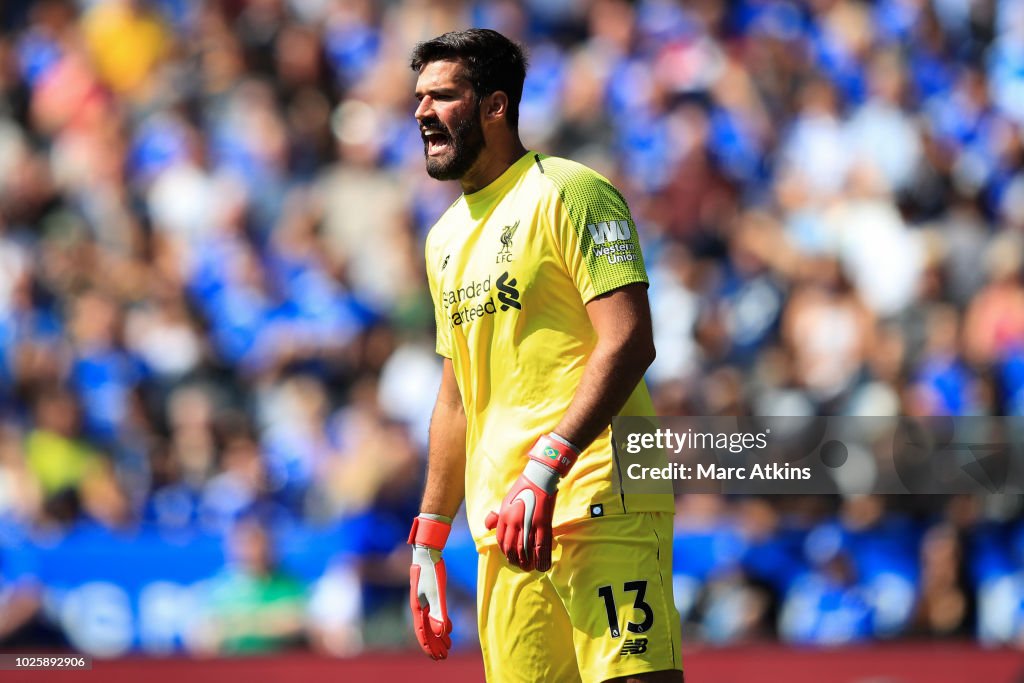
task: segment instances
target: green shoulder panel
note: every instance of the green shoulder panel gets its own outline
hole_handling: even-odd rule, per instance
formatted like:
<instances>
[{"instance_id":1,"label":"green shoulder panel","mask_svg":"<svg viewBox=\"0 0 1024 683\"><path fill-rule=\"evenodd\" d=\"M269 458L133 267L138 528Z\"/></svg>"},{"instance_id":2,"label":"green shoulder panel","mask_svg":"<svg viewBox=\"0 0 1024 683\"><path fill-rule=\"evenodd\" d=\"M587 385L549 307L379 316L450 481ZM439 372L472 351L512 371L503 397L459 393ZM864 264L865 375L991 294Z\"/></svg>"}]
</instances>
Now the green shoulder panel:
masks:
<instances>
[{"instance_id":1,"label":"green shoulder panel","mask_svg":"<svg viewBox=\"0 0 1024 683\"><path fill-rule=\"evenodd\" d=\"M543 175L553 183L578 237L579 247L597 295L631 283L648 281L635 226L626 202L619 191L605 177L583 165L563 158L541 156L538 165Z\"/></svg>"}]
</instances>

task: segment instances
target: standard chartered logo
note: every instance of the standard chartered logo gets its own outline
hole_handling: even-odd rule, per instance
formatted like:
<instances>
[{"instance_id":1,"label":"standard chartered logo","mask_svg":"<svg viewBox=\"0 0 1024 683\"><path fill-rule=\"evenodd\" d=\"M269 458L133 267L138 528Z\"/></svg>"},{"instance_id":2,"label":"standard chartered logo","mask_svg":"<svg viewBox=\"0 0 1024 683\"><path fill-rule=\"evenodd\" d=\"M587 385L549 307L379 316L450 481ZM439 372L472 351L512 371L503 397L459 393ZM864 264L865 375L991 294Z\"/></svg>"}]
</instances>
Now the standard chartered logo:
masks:
<instances>
[{"instance_id":1,"label":"standard chartered logo","mask_svg":"<svg viewBox=\"0 0 1024 683\"><path fill-rule=\"evenodd\" d=\"M495 279L496 296L488 296L492 291L490 275L482 281L472 280L467 284L452 290L442 292L442 307L446 309L445 315L449 317L451 328L470 323L487 316L512 309L521 310L520 293L517 280L506 271ZM452 305L458 305L456 309L452 310Z\"/></svg>"},{"instance_id":2,"label":"standard chartered logo","mask_svg":"<svg viewBox=\"0 0 1024 683\"><path fill-rule=\"evenodd\" d=\"M448 290L442 291L442 305L446 307L476 298L486 294L491 290L491 278L489 275L485 280L479 281L475 280L471 280L467 283L453 290Z\"/></svg>"},{"instance_id":3,"label":"standard chartered logo","mask_svg":"<svg viewBox=\"0 0 1024 683\"><path fill-rule=\"evenodd\" d=\"M496 284L499 291L498 298L502 305L500 310L505 311L511 307L521 311L522 306L518 301L520 294L516 288L517 282L515 278L509 279L509 274L506 270L497 280Z\"/></svg>"}]
</instances>

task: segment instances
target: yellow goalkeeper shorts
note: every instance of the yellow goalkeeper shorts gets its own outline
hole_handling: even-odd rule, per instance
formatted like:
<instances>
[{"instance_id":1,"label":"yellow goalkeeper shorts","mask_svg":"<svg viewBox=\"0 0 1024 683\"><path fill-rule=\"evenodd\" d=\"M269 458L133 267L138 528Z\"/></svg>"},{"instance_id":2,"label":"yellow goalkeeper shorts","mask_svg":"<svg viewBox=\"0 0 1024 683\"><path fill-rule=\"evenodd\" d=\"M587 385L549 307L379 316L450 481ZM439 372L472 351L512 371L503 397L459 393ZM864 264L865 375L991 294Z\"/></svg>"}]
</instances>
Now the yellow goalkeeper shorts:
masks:
<instances>
[{"instance_id":1,"label":"yellow goalkeeper shorts","mask_svg":"<svg viewBox=\"0 0 1024 683\"><path fill-rule=\"evenodd\" d=\"M552 545L552 568L547 572L526 572L511 566L496 545L485 546L479 558L478 589L479 635L488 683L595 683L627 675L681 668L680 620L672 595L672 512L626 514L592 518L560 529Z\"/></svg>"}]
</instances>

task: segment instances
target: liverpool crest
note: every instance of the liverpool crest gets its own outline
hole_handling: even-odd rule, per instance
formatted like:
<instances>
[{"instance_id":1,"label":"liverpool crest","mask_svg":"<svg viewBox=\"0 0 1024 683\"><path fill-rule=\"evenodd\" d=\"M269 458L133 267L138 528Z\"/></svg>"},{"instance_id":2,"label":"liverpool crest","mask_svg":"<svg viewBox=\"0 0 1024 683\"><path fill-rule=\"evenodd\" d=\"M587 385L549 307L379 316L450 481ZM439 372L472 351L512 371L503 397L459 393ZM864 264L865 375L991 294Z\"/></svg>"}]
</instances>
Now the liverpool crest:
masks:
<instances>
[{"instance_id":1,"label":"liverpool crest","mask_svg":"<svg viewBox=\"0 0 1024 683\"><path fill-rule=\"evenodd\" d=\"M512 241L514 235L519 226L518 219L514 224L503 227L500 239L501 247L497 254L496 263L510 262L513 260L511 255Z\"/></svg>"}]
</instances>

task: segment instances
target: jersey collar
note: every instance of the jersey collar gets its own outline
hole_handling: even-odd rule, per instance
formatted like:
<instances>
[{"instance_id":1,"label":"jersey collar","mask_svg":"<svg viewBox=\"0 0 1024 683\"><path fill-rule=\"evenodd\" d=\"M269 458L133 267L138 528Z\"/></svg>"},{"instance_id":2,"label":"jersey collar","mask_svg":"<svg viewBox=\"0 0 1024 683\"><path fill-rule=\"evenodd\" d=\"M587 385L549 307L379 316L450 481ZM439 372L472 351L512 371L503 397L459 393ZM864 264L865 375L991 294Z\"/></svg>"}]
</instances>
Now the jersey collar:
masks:
<instances>
[{"instance_id":1,"label":"jersey collar","mask_svg":"<svg viewBox=\"0 0 1024 683\"><path fill-rule=\"evenodd\" d=\"M528 168L536 152L528 151L498 177L485 187L470 194L462 194L465 200L470 207L489 203L498 195L509 189Z\"/></svg>"}]
</instances>

